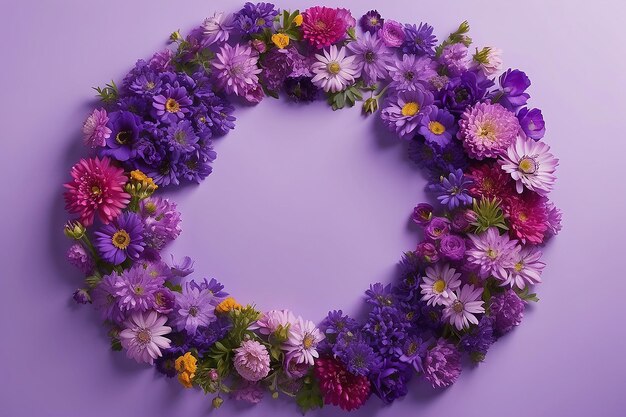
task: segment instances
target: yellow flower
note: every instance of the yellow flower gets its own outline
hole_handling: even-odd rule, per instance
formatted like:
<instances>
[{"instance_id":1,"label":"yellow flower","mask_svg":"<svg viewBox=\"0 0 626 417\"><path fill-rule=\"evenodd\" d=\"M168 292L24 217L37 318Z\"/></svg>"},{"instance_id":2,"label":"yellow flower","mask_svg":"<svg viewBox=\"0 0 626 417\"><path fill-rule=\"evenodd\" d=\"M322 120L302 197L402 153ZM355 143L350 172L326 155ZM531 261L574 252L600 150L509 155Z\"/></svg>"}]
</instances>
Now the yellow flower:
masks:
<instances>
[{"instance_id":1,"label":"yellow flower","mask_svg":"<svg viewBox=\"0 0 626 417\"><path fill-rule=\"evenodd\" d=\"M276 33L278 34L273 34L271 38L272 42L280 49L282 49L286 48L289 44L290 40L288 36L282 33Z\"/></svg>"},{"instance_id":2,"label":"yellow flower","mask_svg":"<svg viewBox=\"0 0 626 417\"><path fill-rule=\"evenodd\" d=\"M175 370L181 374L186 373L191 374L191 378L196 371L197 367L197 359L189 351L183 355L177 358L175 362Z\"/></svg>"},{"instance_id":3,"label":"yellow flower","mask_svg":"<svg viewBox=\"0 0 626 417\"><path fill-rule=\"evenodd\" d=\"M216 306L216 312L221 313L226 313L234 309L240 309L243 307L232 297L228 297Z\"/></svg>"},{"instance_id":4,"label":"yellow flower","mask_svg":"<svg viewBox=\"0 0 626 417\"><path fill-rule=\"evenodd\" d=\"M178 374L178 381L186 388L192 388L192 379L194 378L195 374L190 374L186 372L185 372Z\"/></svg>"},{"instance_id":5,"label":"yellow flower","mask_svg":"<svg viewBox=\"0 0 626 417\"><path fill-rule=\"evenodd\" d=\"M293 21L296 26L301 26L303 22L303 16L300 14L298 14L294 19Z\"/></svg>"}]
</instances>

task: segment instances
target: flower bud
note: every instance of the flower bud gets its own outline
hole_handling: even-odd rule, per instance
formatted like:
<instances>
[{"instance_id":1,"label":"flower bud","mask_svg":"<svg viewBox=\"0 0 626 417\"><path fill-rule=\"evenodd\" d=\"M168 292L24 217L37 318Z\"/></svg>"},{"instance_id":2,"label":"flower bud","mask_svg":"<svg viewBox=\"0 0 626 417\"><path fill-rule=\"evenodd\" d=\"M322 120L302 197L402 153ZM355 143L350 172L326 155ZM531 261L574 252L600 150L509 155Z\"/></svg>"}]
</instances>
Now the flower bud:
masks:
<instances>
[{"instance_id":1,"label":"flower bud","mask_svg":"<svg viewBox=\"0 0 626 417\"><path fill-rule=\"evenodd\" d=\"M212 401L212 406L217 409L218 408L220 408L224 401L221 397L215 397Z\"/></svg>"},{"instance_id":2,"label":"flower bud","mask_svg":"<svg viewBox=\"0 0 626 417\"><path fill-rule=\"evenodd\" d=\"M73 298L77 303L82 304L87 304L92 302L89 294L86 289L77 289L73 294Z\"/></svg>"},{"instance_id":3,"label":"flower bud","mask_svg":"<svg viewBox=\"0 0 626 417\"><path fill-rule=\"evenodd\" d=\"M363 108L363 112L366 114L371 114L377 111L378 109L378 101L376 98L372 97L364 101Z\"/></svg>"},{"instance_id":4,"label":"flower bud","mask_svg":"<svg viewBox=\"0 0 626 417\"><path fill-rule=\"evenodd\" d=\"M72 239L79 240L86 236L86 229L84 225L78 221L68 221L65 226L64 232L67 237Z\"/></svg>"}]
</instances>

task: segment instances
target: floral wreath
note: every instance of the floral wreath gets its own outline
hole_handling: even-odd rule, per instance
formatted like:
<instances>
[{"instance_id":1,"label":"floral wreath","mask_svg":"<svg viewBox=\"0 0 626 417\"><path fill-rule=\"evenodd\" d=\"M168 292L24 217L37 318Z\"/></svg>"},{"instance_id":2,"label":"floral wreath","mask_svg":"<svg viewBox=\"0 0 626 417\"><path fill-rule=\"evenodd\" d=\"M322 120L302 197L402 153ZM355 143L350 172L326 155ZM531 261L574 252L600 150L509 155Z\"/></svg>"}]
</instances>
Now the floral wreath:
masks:
<instances>
[{"instance_id":1,"label":"floral wreath","mask_svg":"<svg viewBox=\"0 0 626 417\"><path fill-rule=\"evenodd\" d=\"M413 376L423 377L434 387L447 387L459 378L462 354L477 363L483 360L490 345L520 323L528 301L538 301L530 288L542 281L541 245L561 229L561 213L546 196L553 188L558 161L543 141L545 127L541 110L527 107L530 80L520 69L501 70L500 50L488 46L470 53L467 21L439 44L429 24L403 24L383 18L374 9L356 21L348 9L313 6L303 12L277 9L271 3L246 4L236 14L215 13L183 38L178 30L168 38L174 47L158 52L148 60L139 60L118 87L114 82L96 89L102 103L83 123L84 142L94 155L73 165L64 196L68 212L78 217L66 223L65 234L74 241L66 258L86 276L85 286L74 293L77 303L93 303L110 331L111 347L176 379L186 388L197 387L212 395L212 406L219 407L226 397L257 404L264 395L293 397L303 412L329 403L350 411L361 407L373 394L387 404L407 394L407 385ZM303 104L325 96L334 111L363 101L363 114L379 113L381 122L407 144L409 159L425 169L438 207L423 203L414 208L411 219L423 229L423 239L400 259L396 283L371 285L365 294L370 313L359 320L333 310L319 325L287 310L258 311L253 305L241 306L216 279L188 280L195 264L188 256L177 262L162 257L165 246L179 236L181 218L174 201L156 195L156 190L204 180L211 172L216 155L211 141L234 128L232 100L253 103L281 95Z\"/></svg>"}]
</instances>

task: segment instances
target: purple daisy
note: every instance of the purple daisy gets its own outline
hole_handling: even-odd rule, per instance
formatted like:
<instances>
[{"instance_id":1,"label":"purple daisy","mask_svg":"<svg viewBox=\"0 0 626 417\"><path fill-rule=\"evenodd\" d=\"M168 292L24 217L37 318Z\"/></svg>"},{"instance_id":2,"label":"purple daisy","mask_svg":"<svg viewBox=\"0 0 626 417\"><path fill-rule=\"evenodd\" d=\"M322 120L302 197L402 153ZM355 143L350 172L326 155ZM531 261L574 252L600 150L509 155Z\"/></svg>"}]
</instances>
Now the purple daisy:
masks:
<instances>
[{"instance_id":1,"label":"purple daisy","mask_svg":"<svg viewBox=\"0 0 626 417\"><path fill-rule=\"evenodd\" d=\"M99 231L95 232L96 240L96 246L103 259L115 265L119 265L128 258L135 259L139 258L140 254L144 250L143 233L144 228L141 220L137 214L130 212L124 212L111 223L102 227Z\"/></svg>"},{"instance_id":2,"label":"purple daisy","mask_svg":"<svg viewBox=\"0 0 626 417\"><path fill-rule=\"evenodd\" d=\"M499 162L503 170L512 176L515 183L517 192L521 194L525 188L544 196L548 194L552 189L556 180L555 170L559 162L550 151L550 146L543 142L537 142L531 139L527 138L518 137L514 143L508 148L502 157Z\"/></svg>"},{"instance_id":3,"label":"purple daisy","mask_svg":"<svg viewBox=\"0 0 626 417\"><path fill-rule=\"evenodd\" d=\"M430 92L423 89L420 85L415 90L409 91L400 91L397 95L392 95L387 99L386 104L381 113L382 120L386 127L400 136L400 138L410 138L421 121L423 117L432 111L433 96Z\"/></svg>"},{"instance_id":4,"label":"purple daisy","mask_svg":"<svg viewBox=\"0 0 626 417\"><path fill-rule=\"evenodd\" d=\"M168 86L162 94L154 96L152 105L156 111L156 115L161 121L168 122L174 122L185 117L190 111L188 107L192 105L192 101L188 95L186 88L178 86L180 85L176 81L173 85Z\"/></svg>"},{"instance_id":5,"label":"purple daisy","mask_svg":"<svg viewBox=\"0 0 626 417\"><path fill-rule=\"evenodd\" d=\"M485 312L483 305L484 303L481 298L483 291L482 287L476 288L472 285L463 285L461 288L454 292L450 298L446 302L446 306L443 311L442 319L447 320L458 330L470 327L470 324L478 324L478 320L474 314L481 314Z\"/></svg>"},{"instance_id":6,"label":"purple daisy","mask_svg":"<svg viewBox=\"0 0 626 417\"><path fill-rule=\"evenodd\" d=\"M486 158L493 158L505 154L506 150L514 141L520 128L519 122L513 113L504 108L500 104L478 103L469 108L463 113L459 122L459 132L457 136L461 140L466 151L470 157L479 160Z\"/></svg>"},{"instance_id":7,"label":"purple daisy","mask_svg":"<svg viewBox=\"0 0 626 417\"><path fill-rule=\"evenodd\" d=\"M144 225L144 241L147 246L156 250L161 250L165 245L178 237L182 231L180 227L180 214L177 210L176 203L170 201L170 200L159 197L149 197L140 201L140 208L139 213Z\"/></svg>"},{"instance_id":8,"label":"purple daisy","mask_svg":"<svg viewBox=\"0 0 626 417\"><path fill-rule=\"evenodd\" d=\"M83 125L82 131L84 136L84 144L92 148L102 147L106 145L106 140L111 136L111 130L107 125L109 118L105 109L94 109L93 111L86 120Z\"/></svg>"},{"instance_id":9,"label":"purple daisy","mask_svg":"<svg viewBox=\"0 0 626 417\"><path fill-rule=\"evenodd\" d=\"M167 134L166 138L168 145L168 150L176 155L184 154L192 152L195 148L195 146L199 139L195 132L191 123L189 120L182 120L170 125L167 129Z\"/></svg>"},{"instance_id":10,"label":"purple daisy","mask_svg":"<svg viewBox=\"0 0 626 417\"><path fill-rule=\"evenodd\" d=\"M418 132L425 138L426 142L436 145L441 149L444 149L451 141L454 135L456 135L458 128L457 124L453 115L444 109L436 108L422 119Z\"/></svg>"},{"instance_id":11,"label":"purple daisy","mask_svg":"<svg viewBox=\"0 0 626 417\"><path fill-rule=\"evenodd\" d=\"M405 35L405 39L402 45L402 51L407 54L424 55L434 55L434 47L437 42L435 35L433 35L433 27L425 23L420 23L419 26L406 24L404 28Z\"/></svg>"},{"instance_id":12,"label":"purple daisy","mask_svg":"<svg viewBox=\"0 0 626 417\"><path fill-rule=\"evenodd\" d=\"M515 286L520 289L524 289L528 285L534 285L541 282L541 273L546 264L540 260L543 253L536 247L532 246L524 246L521 250L515 253L512 258L512 266L509 270L509 274L506 280L500 283L504 286Z\"/></svg>"},{"instance_id":13,"label":"purple daisy","mask_svg":"<svg viewBox=\"0 0 626 417\"><path fill-rule=\"evenodd\" d=\"M199 327L206 327L216 319L215 312L216 298L212 292L208 289L201 289L192 282L187 282L183 288L182 293L175 293L176 304L173 325L180 331L184 330L189 334L193 335Z\"/></svg>"},{"instance_id":14,"label":"purple daisy","mask_svg":"<svg viewBox=\"0 0 626 417\"><path fill-rule=\"evenodd\" d=\"M402 59L396 58L393 64L388 67L392 81L389 85L397 91L407 90L412 91L419 89L421 87L429 87L429 80L437 75L435 63L428 57L419 57L409 54L403 54Z\"/></svg>"},{"instance_id":15,"label":"purple daisy","mask_svg":"<svg viewBox=\"0 0 626 417\"><path fill-rule=\"evenodd\" d=\"M164 336L173 330L168 326L164 326L168 318L153 311L148 313L133 313L131 317L123 323L125 327L120 333L120 340L122 345L126 350L129 357L134 359L138 362L144 362L152 365L154 360L162 356L161 349L168 349L170 346L170 340Z\"/></svg>"},{"instance_id":16,"label":"purple daisy","mask_svg":"<svg viewBox=\"0 0 626 417\"><path fill-rule=\"evenodd\" d=\"M273 24L274 18L278 13L273 4L261 2L254 4L248 1L241 10L235 14L235 25L242 33L250 35L259 33L267 28L271 28Z\"/></svg>"},{"instance_id":17,"label":"purple daisy","mask_svg":"<svg viewBox=\"0 0 626 417\"><path fill-rule=\"evenodd\" d=\"M380 80L387 78L388 72L387 64L391 61L393 55L392 51L388 49L377 35L367 32L357 40L348 44L348 48L355 56L354 62L363 78L367 84L373 84Z\"/></svg>"},{"instance_id":18,"label":"purple daisy","mask_svg":"<svg viewBox=\"0 0 626 417\"><path fill-rule=\"evenodd\" d=\"M229 93L233 93L239 96L244 96L250 88L257 85L259 80L257 75L262 71L257 65L258 61L258 57L253 55L251 47L243 45L237 44L233 47L228 44L224 44L216 55L212 65L216 68L215 80L218 87Z\"/></svg>"},{"instance_id":19,"label":"purple daisy","mask_svg":"<svg viewBox=\"0 0 626 417\"><path fill-rule=\"evenodd\" d=\"M426 268L426 275L423 279L423 284L420 285L422 297L421 300L426 302L427 305L446 305L450 299L454 296L454 291L458 289L461 285L460 278L461 274L447 264L437 264L432 267Z\"/></svg>"},{"instance_id":20,"label":"purple daisy","mask_svg":"<svg viewBox=\"0 0 626 417\"><path fill-rule=\"evenodd\" d=\"M414 368L416 372L423 372L423 360L426 355L429 346L418 336L412 336L407 338L402 347L399 359L401 362L409 364Z\"/></svg>"},{"instance_id":21,"label":"purple daisy","mask_svg":"<svg viewBox=\"0 0 626 417\"><path fill-rule=\"evenodd\" d=\"M149 310L154 308L155 298L155 293L162 285L164 281L159 279L155 279L145 270L141 264L136 264L130 269L123 272L115 284L116 294L119 299L119 305L122 310L141 312Z\"/></svg>"},{"instance_id":22,"label":"purple daisy","mask_svg":"<svg viewBox=\"0 0 626 417\"><path fill-rule=\"evenodd\" d=\"M472 204L473 200L469 193L469 186L473 182L464 175L462 170L458 169L448 175L448 177L442 177L439 183L433 185L430 188L438 194L437 198L441 204L446 206L452 210L462 206Z\"/></svg>"},{"instance_id":23,"label":"purple daisy","mask_svg":"<svg viewBox=\"0 0 626 417\"><path fill-rule=\"evenodd\" d=\"M377 32L381 29L384 23L384 20L378 12L377 10L370 10L359 19L359 24L362 30L365 32L373 34Z\"/></svg>"},{"instance_id":24,"label":"purple daisy","mask_svg":"<svg viewBox=\"0 0 626 417\"><path fill-rule=\"evenodd\" d=\"M508 279L508 269L514 267L513 260L515 255L520 249L517 240L511 240L507 234L500 235L497 228L491 226L488 230L479 235L472 234L468 235L471 244L466 253L468 264L477 267L479 276L484 279L491 275L500 280L505 281Z\"/></svg>"}]
</instances>

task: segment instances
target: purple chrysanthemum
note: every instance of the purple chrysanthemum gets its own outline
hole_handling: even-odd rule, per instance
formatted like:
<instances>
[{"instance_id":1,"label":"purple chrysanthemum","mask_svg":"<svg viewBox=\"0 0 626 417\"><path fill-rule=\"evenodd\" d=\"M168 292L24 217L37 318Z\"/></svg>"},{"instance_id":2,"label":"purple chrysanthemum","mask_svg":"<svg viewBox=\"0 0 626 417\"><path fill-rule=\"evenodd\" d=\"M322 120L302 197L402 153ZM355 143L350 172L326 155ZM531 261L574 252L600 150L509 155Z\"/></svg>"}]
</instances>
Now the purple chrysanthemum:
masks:
<instances>
[{"instance_id":1,"label":"purple chrysanthemum","mask_svg":"<svg viewBox=\"0 0 626 417\"><path fill-rule=\"evenodd\" d=\"M421 86L412 91L400 91L397 95L392 95L387 99L386 104L381 113L381 117L386 127L397 134L402 138L410 138L425 115L429 114L432 110L433 95L428 91L425 91Z\"/></svg>"},{"instance_id":2,"label":"purple chrysanthemum","mask_svg":"<svg viewBox=\"0 0 626 417\"><path fill-rule=\"evenodd\" d=\"M147 246L160 251L165 245L178 237L181 233L180 222L180 214L177 209L176 203L170 201L170 200L159 197L149 197L140 201L140 208L139 213L144 225L144 241Z\"/></svg>"},{"instance_id":3,"label":"purple chrysanthemum","mask_svg":"<svg viewBox=\"0 0 626 417\"><path fill-rule=\"evenodd\" d=\"M428 88L430 85L429 80L437 75L435 63L428 57L418 57L414 55L404 54L401 59L397 58L394 60L393 64L388 67L392 81L389 85L397 91L402 91L407 90L411 91L419 89L421 87Z\"/></svg>"},{"instance_id":4,"label":"purple chrysanthemum","mask_svg":"<svg viewBox=\"0 0 626 417\"><path fill-rule=\"evenodd\" d=\"M216 69L215 79L218 87L224 90L228 93L233 93L239 96L245 95L248 90L258 84L258 74L262 71L257 65L258 57L252 54L252 50L249 46L237 44L233 47L228 44L224 44L216 55L213 65Z\"/></svg>"},{"instance_id":5,"label":"purple chrysanthemum","mask_svg":"<svg viewBox=\"0 0 626 417\"><path fill-rule=\"evenodd\" d=\"M167 135L166 137L168 149L176 157L182 154L186 154L194 151L195 145L199 139L195 132L191 123L189 120L182 120L170 125L167 129Z\"/></svg>"},{"instance_id":6,"label":"purple chrysanthemum","mask_svg":"<svg viewBox=\"0 0 626 417\"><path fill-rule=\"evenodd\" d=\"M459 122L460 127L458 136L462 141L464 147L470 157L476 159L481 160L485 158L493 158L504 154L509 146L513 143L520 128L519 123L515 115L503 107L499 104L479 103L464 111Z\"/></svg>"},{"instance_id":7,"label":"purple chrysanthemum","mask_svg":"<svg viewBox=\"0 0 626 417\"><path fill-rule=\"evenodd\" d=\"M433 35L433 27L425 23L420 23L419 26L406 24L404 28L405 35L405 39L402 45L402 51L407 54L424 55L434 55L434 50L433 48L437 42L435 35Z\"/></svg>"},{"instance_id":8,"label":"purple chrysanthemum","mask_svg":"<svg viewBox=\"0 0 626 417\"><path fill-rule=\"evenodd\" d=\"M329 311L327 316L320 325L320 329L323 330L326 335L332 334L336 335L345 331L355 332L359 325L357 321L348 316L343 314L342 310Z\"/></svg>"},{"instance_id":9,"label":"purple chrysanthemum","mask_svg":"<svg viewBox=\"0 0 626 417\"><path fill-rule=\"evenodd\" d=\"M378 370L381 364L380 359L369 344L360 337L355 337L335 352L337 359L339 359L349 372L355 375L368 376L369 374Z\"/></svg>"},{"instance_id":10,"label":"purple chrysanthemum","mask_svg":"<svg viewBox=\"0 0 626 417\"><path fill-rule=\"evenodd\" d=\"M424 361L424 376L435 388L440 387L446 387L454 383L458 378L461 372L461 355L454 345L448 342L444 339L439 339L434 347L429 350Z\"/></svg>"},{"instance_id":11,"label":"purple chrysanthemum","mask_svg":"<svg viewBox=\"0 0 626 417\"><path fill-rule=\"evenodd\" d=\"M477 326L474 327L462 336L459 345L462 349L470 354L470 356L474 362L480 362L484 359L485 355L490 347L495 341L494 332L494 319L490 316L484 315L480 320Z\"/></svg>"},{"instance_id":12,"label":"purple chrysanthemum","mask_svg":"<svg viewBox=\"0 0 626 417\"><path fill-rule=\"evenodd\" d=\"M386 358L379 372L371 376L370 380L372 387L372 392L378 396L385 404L390 404L395 400L406 395L408 391L408 383L412 376L412 368L408 364L391 359Z\"/></svg>"},{"instance_id":13,"label":"purple chrysanthemum","mask_svg":"<svg viewBox=\"0 0 626 417\"><path fill-rule=\"evenodd\" d=\"M443 149L449 144L456 133L458 128L454 116L444 109L437 108L423 118L418 131L425 139L429 144L438 146L441 149Z\"/></svg>"},{"instance_id":14,"label":"purple chrysanthemum","mask_svg":"<svg viewBox=\"0 0 626 417\"><path fill-rule=\"evenodd\" d=\"M468 70L469 63L467 59L468 48L461 42L448 45L444 48L439 59L442 64L444 65L449 76L457 76Z\"/></svg>"},{"instance_id":15,"label":"purple chrysanthemum","mask_svg":"<svg viewBox=\"0 0 626 417\"><path fill-rule=\"evenodd\" d=\"M96 246L103 259L116 265L120 264L128 258L135 259L139 258L140 254L144 249L143 234L144 227L138 215L131 212L124 212L111 223L102 227L99 231L95 232L96 240Z\"/></svg>"},{"instance_id":16,"label":"purple chrysanthemum","mask_svg":"<svg viewBox=\"0 0 626 417\"><path fill-rule=\"evenodd\" d=\"M86 275L88 275L92 272L94 267L94 263L93 259L90 254L87 253L84 247L80 244L76 243L70 247L66 255L68 262L78 269Z\"/></svg>"},{"instance_id":17,"label":"purple chrysanthemum","mask_svg":"<svg viewBox=\"0 0 626 417\"><path fill-rule=\"evenodd\" d=\"M469 328L471 324L478 324L478 320L474 314L481 314L485 312L483 305L484 303L481 298L484 290L480 287L477 288L472 285L466 284L454 292L450 299L446 300L446 305L443 311L442 319L446 320L458 330Z\"/></svg>"},{"instance_id":18,"label":"purple chrysanthemum","mask_svg":"<svg viewBox=\"0 0 626 417\"><path fill-rule=\"evenodd\" d=\"M205 19L202 25L203 33L206 45L209 46L215 43L219 44L228 41L233 27L234 16L232 15L221 12L216 12L212 16Z\"/></svg>"},{"instance_id":19,"label":"purple chrysanthemum","mask_svg":"<svg viewBox=\"0 0 626 417\"><path fill-rule=\"evenodd\" d=\"M188 281L183 288L182 293L175 293L176 302L175 313L173 320L173 325L180 331L185 330L188 334L193 335L199 327L206 327L216 319L215 312L216 298L212 292L207 289L202 290Z\"/></svg>"},{"instance_id":20,"label":"purple chrysanthemum","mask_svg":"<svg viewBox=\"0 0 626 417\"><path fill-rule=\"evenodd\" d=\"M426 264L432 264L438 262L440 258L437 248L433 243L424 241L418 244L416 248L415 253L418 259L422 262Z\"/></svg>"},{"instance_id":21,"label":"purple chrysanthemum","mask_svg":"<svg viewBox=\"0 0 626 417\"><path fill-rule=\"evenodd\" d=\"M416 372L423 372L423 360L427 352L428 346L419 336L412 336L407 338L402 347L399 359L401 362L409 364L414 368Z\"/></svg>"},{"instance_id":22,"label":"purple chrysanthemum","mask_svg":"<svg viewBox=\"0 0 626 417\"><path fill-rule=\"evenodd\" d=\"M473 199L468 192L468 187L472 182L468 177L464 176L463 171L459 169L451 173L446 177L441 177L440 182L432 185L430 188L437 193L437 199L441 204L446 206L452 210L462 206L472 204Z\"/></svg>"},{"instance_id":23,"label":"purple chrysanthemum","mask_svg":"<svg viewBox=\"0 0 626 417\"><path fill-rule=\"evenodd\" d=\"M466 252L468 264L476 267L481 278L486 278L491 275L500 280L506 280L508 276L507 270L513 266L513 257L516 252L520 250L517 240L511 240L507 234L500 235L497 228L491 226L487 231L479 235L470 234L468 236L471 242L471 246Z\"/></svg>"},{"instance_id":24,"label":"purple chrysanthemum","mask_svg":"<svg viewBox=\"0 0 626 417\"><path fill-rule=\"evenodd\" d=\"M520 324L523 317L525 307L525 303L517 294L514 290L510 289L503 293L496 295L491 298L490 310L490 314L495 320L494 327L498 334L502 335L508 332L514 327Z\"/></svg>"},{"instance_id":25,"label":"purple chrysanthemum","mask_svg":"<svg viewBox=\"0 0 626 417\"><path fill-rule=\"evenodd\" d=\"M107 125L109 119L106 110L102 109L94 109L93 111L86 120L83 125L82 131L84 136L84 141L85 145L93 148L105 146L107 140L111 134L111 129Z\"/></svg>"},{"instance_id":26,"label":"purple chrysanthemum","mask_svg":"<svg viewBox=\"0 0 626 417\"><path fill-rule=\"evenodd\" d=\"M153 278L140 263L139 265L134 265L131 269L124 271L115 283L116 295L119 299L119 305L122 310L135 311L143 312L154 308L155 298L155 292L162 287L163 279Z\"/></svg>"},{"instance_id":27,"label":"purple chrysanthemum","mask_svg":"<svg viewBox=\"0 0 626 417\"><path fill-rule=\"evenodd\" d=\"M263 71L260 75L266 88L271 91L279 91L287 77L311 76L310 69L310 59L304 56L298 52L297 48L292 46L283 49L275 48L271 49L264 57L262 63Z\"/></svg>"},{"instance_id":28,"label":"purple chrysanthemum","mask_svg":"<svg viewBox=\"0 0 626 417\"><path fill-rule=\"evenodd\" d=\"M242 33L250 35L262 32L264 29L272 27L274 18L278 13L273 4L261 2L254 4L248 1L241 10L235 14L235 24Z\"/></svg>"},{"instance_id":29,"label":"purple chrysanthemum","mask_svg":"<svg viewBox=\"0 0 626 417\"><path fill-rule=\"evenodd\" d=\"M546 201L547 220L548 228L547 232L547 236L554 236L558 234L562 228L561 224L562 218L562 214L561 210L556 207L551 201Z\"/></svg>"},{"instance_id":30,"label":"purple chrysanthemum","mask_svg":"<svg viewBox=\"0 0 626 417\"><path fill-rule=\"evenodd\" d=\"M125 318L119 306L119 298L116 294L117 290L115 285L119 278L119 276L115 273L104 276L92 292L92 296L93 302L96 308L100 313L102 320L118 323L122 322Z\"/></svg>"},{"instance_id":31,"label":"purple chrysanthemum","mask_svg":"<svg viewBox=\"0 0 626 417\"><path fill-rule=\"evenodd\" d=\"M387 78L388 72L387 64L391 61L393 54L384 44L380 38L375 34L371 34L367 31L362 37L355 41L348 44L348 48L355 56L355 64L366 83L371 84L375 83L379 80Z\"/></svg>"},{"instance_id":32,"label":"purple chrysanthemum","mask_svg":"<svg viewBox=\"0 0 626 417\"><path fill-rule=\"evenodd\" d=\"M384 20L378 12L377 10L370 10L359 19L359 24L362 30L365 32L373 34L377 32L383 27Z\"/></svg>"}]
</instances>

